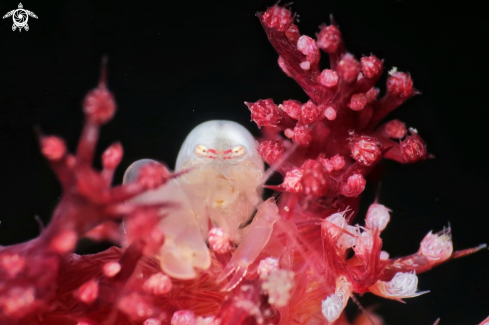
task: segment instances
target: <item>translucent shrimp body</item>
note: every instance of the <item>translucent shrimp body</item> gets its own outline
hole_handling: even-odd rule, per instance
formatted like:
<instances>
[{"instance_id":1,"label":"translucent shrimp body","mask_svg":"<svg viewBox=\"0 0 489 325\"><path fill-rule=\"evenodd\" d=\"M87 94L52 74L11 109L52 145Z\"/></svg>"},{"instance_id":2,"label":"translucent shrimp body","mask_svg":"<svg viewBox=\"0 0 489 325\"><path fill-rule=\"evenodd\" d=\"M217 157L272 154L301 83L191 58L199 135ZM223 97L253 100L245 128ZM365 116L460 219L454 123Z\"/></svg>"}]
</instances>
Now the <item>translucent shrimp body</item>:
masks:
<instances>
[{"instance_id":1,"label":"translucent shrimp body","mask_svg":"<svg viewBox=\"0 0 489 325\"><path fill-rule=\"evenodd\" d=\"M193 268L206 269L210 266L210 257L206 242L210 224L221 228L236 244L241 241L242 233L240 226L250 218L255 208L261 201L261 189L259 185L264 169L264 164L255 147L255 140L245 128L235 122L227 121L209 121L199 125L188 135L181 148L176 163L176 171L185 171L181 176L165 184L134 199L141 203L152 204L162 202L172 202L176 205L170 210L161 210L165 216L159 224L165 235L165 241L159 252L157 257L164 272L173 277L183 279L190 279L198 275ZM150 159L142 159L135 162L126 170L123 183L130 183L136 181L139 171L145 164L158 162Z\"/></svg>"},{"instance_id":2,"label":"translucent shrimp body","mask_svg":"<svg viewBox=\"0 0 489 325\"><path fill-rule=\"evenodd\" d=\"M255 139L244 127L232 121L214 120L200 124L192 130L183 143L176 162L176 172L187 169L190 171L178 179L178 181L187 195L200 226L202 234L207 235L208 231L209 219L213 226L220 227L235 242L241 241L240 226L250 218L255 208L261 201L261 193L260 180L264 171L264 164L256 149Z\"/></svg>"}]
</instances>

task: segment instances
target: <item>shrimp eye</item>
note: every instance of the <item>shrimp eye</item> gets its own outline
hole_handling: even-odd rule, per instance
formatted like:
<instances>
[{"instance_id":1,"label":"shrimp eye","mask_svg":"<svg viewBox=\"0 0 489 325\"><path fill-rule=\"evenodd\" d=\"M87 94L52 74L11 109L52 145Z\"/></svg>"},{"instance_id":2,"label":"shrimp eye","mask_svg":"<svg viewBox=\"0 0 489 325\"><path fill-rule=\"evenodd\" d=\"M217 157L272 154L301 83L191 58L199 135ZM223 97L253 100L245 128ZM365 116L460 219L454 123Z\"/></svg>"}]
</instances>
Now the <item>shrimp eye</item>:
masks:
<instances>
[{"instance_id":1,"label":"shrimp eye","mask_svg":"<svg viewBox=\"0 0 489 325\"><path fill-rule=\"evenodd\" d=\"M206 157L208 155L209 151L208 147L207 147L204 145L197 145L194 151L195 155L198 157Z\"/></svg>"},{"instance_id":2,"label":"shrimp eye","mask_svg":"<svg viewBox=\"0 0 489 325\"><path fill-rule=\"evenodd\" d=\"M236 147L232 148L232 153L233 157L239 158L237 157L243 157L246 153L246 148L244 146L240 145L238 146L234 146Z\"/></svg>"}]
</instances>

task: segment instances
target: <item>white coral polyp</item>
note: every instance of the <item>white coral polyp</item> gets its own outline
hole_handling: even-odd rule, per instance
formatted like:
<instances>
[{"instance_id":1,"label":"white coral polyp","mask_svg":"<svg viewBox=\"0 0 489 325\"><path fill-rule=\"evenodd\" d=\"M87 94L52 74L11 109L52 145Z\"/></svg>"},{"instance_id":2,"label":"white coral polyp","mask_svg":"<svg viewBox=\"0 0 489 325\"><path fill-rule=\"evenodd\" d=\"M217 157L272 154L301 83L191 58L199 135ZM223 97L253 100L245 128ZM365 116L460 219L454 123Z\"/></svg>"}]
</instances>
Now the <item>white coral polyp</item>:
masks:
<instances>
[{"instance_id":1,"label":"white coral polyp","mask_svg":"<svg viewBox=\"0 0 489 325\"><path fill-rule=\"evenodd\" d=\"M373 229L377 229L380 231L384 230L390 220L390 214L391 210L390 210L383 205L379 204L371 204L368 210L366 217L366 223L367 227Z\"/></svg>"},{"instance_id":2,"label":"white coral polyp","mask_svg":"<svg viewBox=\"0 0 489 325\"><path fill-rule=\"evenodd\" d=\"M345 307L350 297L351 293L351 283L343 276L341 276L336 279L336 284L335 293L329 296L324 300L322 302L322 313L327 320L331 323L338 319Z\"/></svg>"},{"instance_id":3,"label":"white coral polyp","mask_svg":"<svg viewBox=\"0 0 489 325\"><path fill-rule=\"evenodd\" d=\"M345 219L344 217L344 213L334 213L325 219L332 223L336 225L341 228L345 228L347 224Z\"/></svg>"},{"instance_id":4,"label":"white coral polyp","mask_svg":"<svg viewBox=\"0 0 489 325\"><path fill-rule=\"evenodd\" d=\"M196 325L196 322L195 315L192 311L188 310L179 310L174 313L171 320L171 325Z\"/></svg>"},{"instance_id":5,"label":"white coral polyp","mask_svg":"<svg viewBox=\"0 0 489 325\"><path fill-rule=\"evenodd\" d=\"M337 278L336 283L335 294L342 299L343 307L344 308L351 294L351 283L347 280L345 276L339 276L341 277Z\"/></svg>"},{"instance_id":6,"label":"white coral polyp","mask_svg":"<svg viewBox=\"0 0 489 325\"><path fill-rule=\"evenodd\" d=\"M387 283L386 288L387 293L393 296L400 297L404 297L411 296L415 294L417 290L418 279L415 273L408 273L398 272L391 281Z\"/></svg>"},{"instance_id":7,"label":"white coral polyp","mask_svg":"<svg viewBox=\"0 0 489 325\"><path fill-rule=\"evenodd\" d=\"M339 238L337 242L337 247L341 249L341 250L345 250L352 247L356 244L356 238L359 234L359 230L358 226L348 226L350 225L346 226L346 231L349 233L343 233Z\"/></svg>"},{"instance_id":8,"label":"white coral polyp","mask_svg":"<svg viewBox=\"0 0 489 325\"><path fill-rule=\"evenodd\" d=\"M290 296L290 292L292 288L293 284L294 272L285 270L278 269L270 273L266 281L262 283L262 290L266 292L269 296L268 302L278 307L286 306L289 300Z\"/></svg>"},{"instance_id":9,"label":"white coral polyp","mask_svg":"<svg viewBox=\"0 0 489 325\"><path fill-rule=\"evenodd\" d=\"M400 299L415 297L424 294L430 291L418 292L417 291L418 278L414 272L410 273L398 272L389 282L377 281L375 285L371 287L371 291L376 294L386 298L399 300Z\"/></svg>"},{"instance_id":10,"label":"white coral polyp","mask_svg":"<svg viewBox=\"0 0 489 325\"><path fill-rule=\"evenodd\" d=\"M326 228L329 234L334 238L339 236L343 233L342 229L344 229L347 227L347 223L344 217L344 213L336 213L331 215L324 220L326 220L323 224L323 228Z\"/></svg>"},{"instance_id":11,"label":"white coral polyp","mask_svg":"<svg viewBox=\"0 0 489 325\"><path fill-rule=\"evenodd\" d=\"M341 298L337 295L336 294L332 294L322 301L322 312L323 316L330 322L333 322L338 319L340 315L343 310L343 302Z\"/></svg>"},{"instance_id":12,"label":"white coral polyp","mask_svg":"<svg viewBox=\"0 0 489 325\"><path fill-rule=\"evenodd\" d=\"M344 216L345 212L341 213L337 213L333 214L326 218L322 225L323 231L327 231L327 232L332 238L336 240L336 245L339 249L343 251L348 248L353 247L356 243L357 237L359 236L360 232L359 226L352 226L348 225Z\"/></svg>"},{"instance_id":13,"label":"white coral polyp","mask_svg":"<svg viewBox=\"0 0 489 325\"><path fill-rule=\"evenodd\" d=\"M199 316L196 320L196 321L195 325L219 325L221 324L220 320L212 316L206 317Z\"/></svg>"},{"instance_id":14,"label":"white coral polyp","mask_svg":"<svg viewBox=\"0 0 489 325\"><path fill-rule=\"evenodd\" d=\"M209 231L208 238L209 245L211 249L218 253L223 254L227 252L231 249L230 239L228 235L226 234L222 228L214 227Z\"/></svg>"},{"instance_id":15,"label":"white coral polyp","mask_svg":"<svg viewBox=\"0 0 489 325\"><path fill-rule=\"evenodd\" d=\"M260 276L261 280L266 280L272 272L276 271L279 267L279 263L278 259L272 257L268 257L260 261L257 271Z\"/></svg>"},{"instance_id":16,"label":"white coral polyp","mask_svg":"<svg viewBox=\"0 0 489 325\"><path fill-rule=\"evenodd\" d=\"M428 260L433 261L437 261L441 262L447 260L452 255L453 251L453 245L450 234L450 228L434 235L431 230L422 241L420 247L420 251L421 255L425 256Z\"/></svg>"}]
</instances>

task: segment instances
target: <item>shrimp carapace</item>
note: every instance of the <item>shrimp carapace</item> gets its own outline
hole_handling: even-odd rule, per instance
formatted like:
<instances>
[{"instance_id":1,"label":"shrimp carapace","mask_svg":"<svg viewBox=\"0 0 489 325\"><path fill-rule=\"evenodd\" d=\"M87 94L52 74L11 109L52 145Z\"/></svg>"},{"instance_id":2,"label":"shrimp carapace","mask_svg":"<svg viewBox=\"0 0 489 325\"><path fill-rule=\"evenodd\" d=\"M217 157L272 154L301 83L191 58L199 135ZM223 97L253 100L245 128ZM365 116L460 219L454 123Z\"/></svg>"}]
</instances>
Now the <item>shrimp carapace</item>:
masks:
<instances>
[{"instance_id":1,"label":"shrimp carapace","mask_svg":"<svg viewBox=\"0 0 489 325\"><path fill-rule=\"evenodd\" d=\"M222 120L214 120L202 123L193 129L186 138L179 152L176 164L176 171L189 170L177 180L188 196L200 225L203 234L207 234L209 221L214 226L222 228L235 243L240 241L240 235L239 226L250 218L255 208L261 201L262 190L259 186L264 170L264 163L256 148L256 141L247 129L235 122Z\"/></svg>"}]
</instances>

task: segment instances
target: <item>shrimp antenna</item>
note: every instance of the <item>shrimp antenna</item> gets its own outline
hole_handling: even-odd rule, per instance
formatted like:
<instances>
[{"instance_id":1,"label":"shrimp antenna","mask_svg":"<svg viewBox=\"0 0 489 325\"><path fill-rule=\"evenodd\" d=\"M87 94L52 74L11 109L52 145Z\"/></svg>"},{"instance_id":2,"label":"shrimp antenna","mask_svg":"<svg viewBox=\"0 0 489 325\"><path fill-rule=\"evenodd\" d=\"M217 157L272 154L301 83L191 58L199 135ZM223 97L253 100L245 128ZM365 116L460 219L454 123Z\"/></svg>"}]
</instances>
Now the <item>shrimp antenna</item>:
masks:
<instances>
[{"instance_id":1,"label":"shrimp antenna","mask_svg":"<svg viewBox=\"0 0 489 325\"><path fill-rule=\"evenodd\" d=\"M107 82L107 67L108 57L109 56L105 55L102 57L101 64L101 69L99 83L99 87L102 88L106 88Z\"/></svg>"},{"instance_id":2,"label":"shrimp antenna","mask_svg":"<svg viewBox=\"0 0 489 325\"><path fill-rule=\"evenodd\" d=\"M371 324L372 325L376 325L374 321L372 319L368 313L358 300L352 293L350 296L351 298L359 308L362 312L367 318Z\"/></svg>"},{"instance_id":3,"label":"shrimp antenna","mask_svg":"<svg viewBox=\"0 0 489 325\"><path fill-rule=\"evenodd\" d=\"M285 162L296 149L299 146L295 143L293 143L291 147L281 155L281 157L266 170L261 180L260 179L259 187L261 187L264 185L274 172L278 170Z\"/></svg>"},{"instance_id":4,"label":"shrimp antenna","mask_svg":"<svg viewBox=\"0 0 489 325\"><path fill-rule=\"evenodd\" d=\"M377 204L379 200L381 187L382 183L380 181L377 187L376 195L375 197L374 204Z\"/></svg>"},{"instance_id":5,"label":"shrimp antenna","mask_svg":"<svg viewBox=\"0 0 489 325\"><path fill-rule=\"evenodd\" d=\"M257 187L257 190L261 191L261 189L275 171L277 171L286 161L295 150L296 149L298 145L294 142L291 147L287 149L277 161L271 165L269 167L265 172L260 181ZM254 206L254 209L258 209L256 208L262 203L260 202Z\"/></svg>"},{"instance_id":6,"label":"shrimp antenna","mask_svg":"<svg viewBox=\"0 0 489 325\"><path fill-rule=\"evenodd\" d=\"M35 215L34 218L35 220L38 224L40 231L40 233L43 233L45 230L45 226L43 222L39 216L37 215Z\"/></svg>"}]
</instances>

